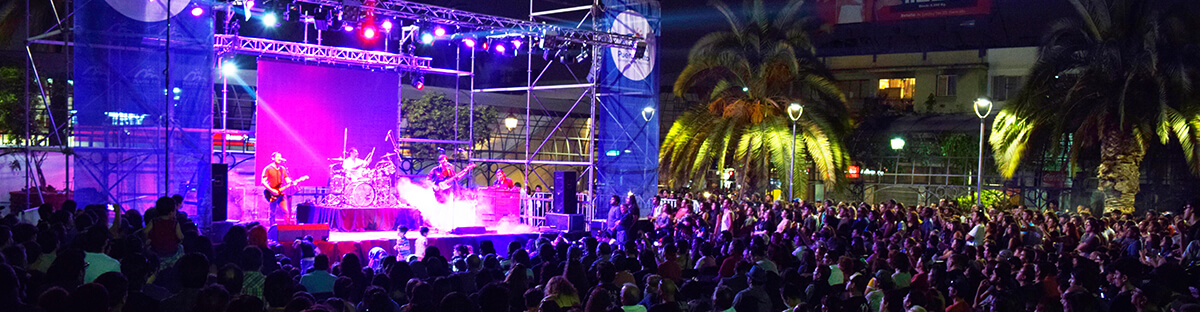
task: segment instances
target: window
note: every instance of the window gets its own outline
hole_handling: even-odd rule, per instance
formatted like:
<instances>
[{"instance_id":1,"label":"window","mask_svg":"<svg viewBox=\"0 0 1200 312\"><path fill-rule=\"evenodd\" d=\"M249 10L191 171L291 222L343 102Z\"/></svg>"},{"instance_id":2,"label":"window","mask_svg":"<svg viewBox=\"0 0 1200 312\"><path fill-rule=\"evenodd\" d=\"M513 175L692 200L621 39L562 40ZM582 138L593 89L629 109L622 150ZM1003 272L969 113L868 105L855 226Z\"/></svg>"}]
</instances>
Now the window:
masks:
<instances>
[{"instance_id":1,"label":"window","mask_svg":"<svg viewBox=\"0 0 1200 312\"><path fill-rule=\"evenodd\" d=\"M957 85L957 75L937 75L936 96L942 96L947 97L956 95Z\"/></svg>"},{"instance_id":2,"label":"window","mask_svg":"<svg viewBox=\"0 0 1200 312\"><path fill-rule=\"evenodd\" d=\"M897 78L893 79L879 79L879 98L890 99L912 99L915 87L915 78Z\"/></svg>"},{"instance_id":3,"label":"window","mask_svg":"<svg viewBox=\"0 0 1200 312\"><path fill-rule=\"evenodd\" d=\"M1012 97L1015 97L1022 87L1024 80L1024 76L994 76L992 79L992 91L991 98L995 101L1005 101Z\"/></svg>"},{"instance_id":4,"label":"window","mask_svg":"<svg viewBox=\"0 0 1200 312\"><path fill-rule=\"evenodd\" d=\"M848 99L854 99L872 97L876 95L872 84L870 80L844 80L837 83Z\"/></svg>"}]
</instances>

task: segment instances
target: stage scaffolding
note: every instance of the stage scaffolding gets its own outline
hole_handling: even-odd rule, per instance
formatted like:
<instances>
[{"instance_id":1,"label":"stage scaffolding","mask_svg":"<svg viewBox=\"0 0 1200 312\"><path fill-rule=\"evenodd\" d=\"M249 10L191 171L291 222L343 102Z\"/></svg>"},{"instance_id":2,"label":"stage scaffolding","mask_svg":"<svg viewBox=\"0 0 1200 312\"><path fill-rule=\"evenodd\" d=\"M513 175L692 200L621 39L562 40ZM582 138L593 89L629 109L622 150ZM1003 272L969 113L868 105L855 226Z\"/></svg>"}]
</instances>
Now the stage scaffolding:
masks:
<instances>
[{"instance_id":1,"label":"stage scaffolding","mask_svg":"<svg viewBox=\"0 0 1200 312\"><path fill-rule=\"evenodd\" d=\"M592 197L595 187L595 123L598 85L595 78L601 61L601 47L635 47L640 39L630 36L599 31L599 15L591 11L601 7L597 0L591 5L535 11L535 0L530 0L529 21L498 17L403 1L380 1L373 9L376 14L413 22L429 22L534 38L546 38L583 45L590 61L586 75L571 74L575 77L587 77L567 84L539 84L543 76L556 62L548 61L534 77L534 43L526 44L526 85L502 88L475 89L475 50L470 50L469 71L429 67L431 58L404 54L334 47L225 34L214 36L214 46L219 58L217 64L232 54L245 54L390 71L449 75L468 78L469 129L466 140L433 140L426 138L397 138L397 143L441 143L470 146L471 151L489 151L489 146L475 146L474 122L475 93L525 91L525 112L519 137L525 144L524 154L492 151L483 157L471 157L468 161L498 166L520 165L523 179L529 186L535 179L545 185L553 185L553 171L562 169L581 170L578 183L586 179L588 188L578 194L580 212L593 217ZM526 222L532 225L543 225L546 212L551 210L548 193L529 194L523 192L522 209ZM536 91L576 89L581 95L561 116L549 110L538 98ZM221 102L221 128L214 131L221 134L221 162L229 154L227 136L235 131L227 129L228 99L223 96ZM582 15L574 27L555 26L544 21L565 21L557 17L566 14ZM302 2L333 7L356 6L339 1L321 0L298 0ZM416 39L415 34L403 35L400 44ZM222 80L222 96L228 89L227 81ZM502 134L499 141L512 140L511 132L506 138ZM483 176L490 176L491 172L484 169ZM573 113L587 109L587 114ZM580 131L567 131L563 129L584 129ZM536 127L544 130L535 133Z\"/></svg>"},{"instance_id":2,"label":"stage scaffolding","mask_svg":"<svg viewBox=\"0 0 1200 312\"><path fill-rule=\"evenodd\" d=\"M590 61L586 75L575 75L576 82L559 84L542 83L543 75L557 62L549 61L534 75L534 44L526 45L526 85L503 88L475 89L475 65L473 52L469 71L430 67L430 58L411 55L317 45L243 36L232 33L214 35L214 71L219 72L223 62L234 54L243 54L390 71L435 74L468 77L469 83L467 107L473 111L475 93L525 91L525 112L521 130L515 137L525 145L524 153L491 153L492 157L470 158L474 162L522 167L522 174L527 184L535 179L552 186L552 178L535 171L540 169L547 173L562 169L581 169L580 180L587 179L587 189L579 193L580 212L593 216L591 204L595 188L596 137L595 126L598 85L595 78L602 58L601 47L636 47L641 38L601 31L596 10L603 9L598 0L588 5L538 10L538 0L530 0L529 20L498 17L404 1L384 0L373 8L377 14L411 22L430 22L462 26L479 30L521 35L530 38L548 38L585 47ZM106 150L118 147L83 137L85 145L80 145L71 121L54 122L54 118L74 120L74 112L61 116L51 114L50 97L45 89L25 91L26 116L49 119L52 131L48 134L26 131L23 149L26 163L39 151L58 151L50 145L51 137L67 136L59 144L78 148ZM66 55L69 69L75 43L72 30L73 1L68 0L64 15L55 14L56 25L36 36L27 12L26 50L35 45L59 46ZM219 154L213 141L213 163L243 162L253 158L227 159L231 153L246 154L248 141L235 142L241 151L230 151L230 137L236 135L246 138L247 131L230 129L228 115L228 80L222 75L219 106L220 128L210 130L220 142ZM103 168L105 163L160 162L163 155L148 154L135 148L119 147L111 156L95 160L75 159L86 162L83 174L117 174ZM538 90L577 90L580 96L566 112L550 112L538 97ZM547 194L524 195L523 205L530 224L541 225L544 221L544 212L549 211ZM301 2L334 7L355 6L351 3L329 0L297 0ZM474 145L474 132L469 131L466 141L448 140L441 143L470 145L472 150L487 148ZM211 10L232 11L231 0L215 3ZM40 88L47 84L46 77L29 77L37 73L26 70L26 80L36 79ZM106 134L84 131L97 138L118 139L125 134ZM26 184L36 183L33 170L26 167ZM26 59L27 69L37 68L31 51ZM397 142L428 142L422 138L400 138ZM549 24L569 21L574 27ZM136 194L140 196L157 196L162 194ZM66 78L70 81L72 71L68 70ZM69 177L66 191L71 192ZM46 116L32 116L44 111ZM178 128L183 133L190 129Z\"/></svg>"}]
</instances>

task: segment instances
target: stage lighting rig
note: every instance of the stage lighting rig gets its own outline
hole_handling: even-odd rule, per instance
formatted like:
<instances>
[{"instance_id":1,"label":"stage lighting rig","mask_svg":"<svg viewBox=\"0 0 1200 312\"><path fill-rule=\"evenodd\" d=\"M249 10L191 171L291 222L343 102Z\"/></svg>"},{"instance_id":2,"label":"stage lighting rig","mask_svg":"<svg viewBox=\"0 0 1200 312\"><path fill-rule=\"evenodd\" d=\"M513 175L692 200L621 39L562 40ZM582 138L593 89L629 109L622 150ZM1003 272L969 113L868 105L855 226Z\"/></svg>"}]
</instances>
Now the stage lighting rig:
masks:
<instances>
[{"instance_id":1,"label":"stage lighting rig","mask_svg":"<svg viewBox=\"0 0 1200 312\"><path fill-rule=\"evenodd\" d=\"M423 90L424 86L425 86L424 81L424 74L422 73L414 73L411 77L411 85L417 90Z\"/></svg>"}]
</instances>

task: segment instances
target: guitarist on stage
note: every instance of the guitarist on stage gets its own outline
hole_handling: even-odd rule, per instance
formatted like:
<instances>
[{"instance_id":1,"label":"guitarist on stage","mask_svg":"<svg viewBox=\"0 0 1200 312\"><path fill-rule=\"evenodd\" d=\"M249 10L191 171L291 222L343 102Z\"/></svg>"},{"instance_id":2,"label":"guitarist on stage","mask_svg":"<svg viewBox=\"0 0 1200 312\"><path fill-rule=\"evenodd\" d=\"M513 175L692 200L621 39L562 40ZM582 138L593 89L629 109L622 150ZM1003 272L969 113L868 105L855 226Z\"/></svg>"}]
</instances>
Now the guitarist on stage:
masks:
<instances>
[{"instance_id":1,"label":"guitarist on stage","mask_svg":"<svg viewBox=\"0 0 1200 312\"><path fill-rule=\"evenodd\" d=\"M441 154L438 158L439 165L431 170L429 174L429 181L433 183L434 194L439 203L445 203L449 195L453 194L457 181L467 172L474 167L474 164L470 165L461 172L457 172L453 164L450 163L448 158L445 154Z\"/></svg>"},{"instance_id":2,"label":"guitarist on stage","mask_svg":"<svg viewBox=\"0 0 1200 312\"><path fill-rule=\"evenodd\" d=\"M290 206L288 202L288 196L282 192L288 186L295 182L288 175L287 168L281 164L286 161L278 151L272 154L272 163L265 168L262 174L262 184L266 188L269 205L270 225L276 225L276 213L282 213L284 223L289 224L293 223L291 217Z\"/></svg>"}]
</instances>

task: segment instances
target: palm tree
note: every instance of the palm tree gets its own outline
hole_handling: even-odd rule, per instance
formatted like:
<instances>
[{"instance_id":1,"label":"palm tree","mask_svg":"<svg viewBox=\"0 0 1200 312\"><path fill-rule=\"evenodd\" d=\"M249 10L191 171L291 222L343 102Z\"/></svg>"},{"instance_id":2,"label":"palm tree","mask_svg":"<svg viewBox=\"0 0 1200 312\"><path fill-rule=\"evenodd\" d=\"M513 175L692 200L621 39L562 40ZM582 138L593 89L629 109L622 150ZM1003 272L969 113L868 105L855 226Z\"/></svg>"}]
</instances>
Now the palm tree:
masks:
<instances>
[{"instance_id":1,"label":"palm tree","mask_svg":"<svg viewBox=\"0 0 1200 312\"><path fill-rule=\"evenodd\" d=\"M1192 31L1200 25L1196 2L1188 0L1070 0L1079 17L1057 23L1048 32L1022 91L998 113L989 139L1001 174L1007 178L1012 176L1029 150L1039 150L1059 141L1068 133L1074 139L1069 151L1073 169L1081 149L1099 147L1100 159L1098 170L1099 188L1104 196L1104 210L1132 213L1139 188L1140 166L1149 145L1155 139L1162 144L1180 142L1192 173L1200 173L1200 99L1194 86L1200 58L1200 36Z\"/></svg>"},{"instance_id":2,"label":"palm tree","mask_svg":"<svg viewBox=\"0 0 1200 312\"><path fill-rule=\"evenodd\" d=\"M697 42L690 52L688 65L676 80L673 92L678 96L697 94L700 102L708 104L683 114L672 126L664 140L660 156L662 179L671 187L689 186L694 189L700 188L713 167L718 169L733 168L737 170L737 182L744 193L766 190L772 176L786 182L792 145L791 122L785 110L792 102L804 105L803 115L797 123L796 162L793 180L797 189L803 189L808 180L807 169L812 165L826 183L835 185L849 159L842 141L851 128L845 97L836 86L832 75L815 56L815 50L802 26L808 20L799 14L803 1L789 1L773 15L768 13L762 1L747 2L744 15L735 14L727 4L715 1L709 2L724 15L732 29L706 35Z\"/></svg>"}]
</instances>

